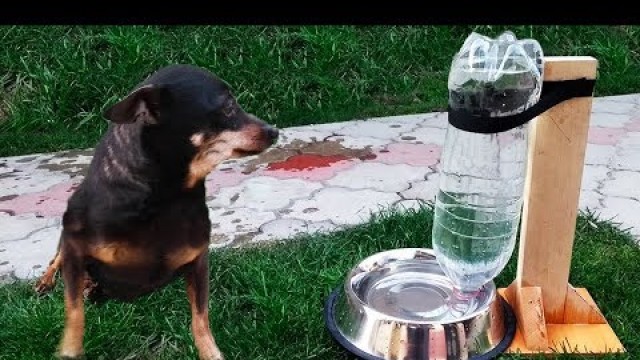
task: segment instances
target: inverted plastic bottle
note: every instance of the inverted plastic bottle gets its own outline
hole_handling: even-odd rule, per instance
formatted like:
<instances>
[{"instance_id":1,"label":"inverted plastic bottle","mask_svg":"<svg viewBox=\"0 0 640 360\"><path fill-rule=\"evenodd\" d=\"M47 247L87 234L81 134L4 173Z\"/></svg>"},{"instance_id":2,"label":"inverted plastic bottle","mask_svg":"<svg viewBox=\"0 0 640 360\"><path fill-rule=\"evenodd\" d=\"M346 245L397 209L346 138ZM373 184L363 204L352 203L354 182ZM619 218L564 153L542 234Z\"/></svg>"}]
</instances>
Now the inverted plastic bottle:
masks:
<instances>
[{"instance_id":1,"label":"inverted plastic bottle","mask_svg":"<svg viewBox=\"0 0 640 360\"><path fill-rule=\"evenodd\" d=\"M487 134L467 132L448 125L440 170L440 187L436 197L434 222L432 234L434 251L441 267L462 294L473 294L498 275L504 268L513 252L521 214L523 189L525 179L528 139L528 124L501 133ZM513 33L506 32L494 39L473 32L467 39L453 60L448 80L449 104L451 108L487 117L498 117L520 113L538 102L542 87L543 57L542 50L537 41L531 39L517 40Z\"/></svg>"}]
</instances>

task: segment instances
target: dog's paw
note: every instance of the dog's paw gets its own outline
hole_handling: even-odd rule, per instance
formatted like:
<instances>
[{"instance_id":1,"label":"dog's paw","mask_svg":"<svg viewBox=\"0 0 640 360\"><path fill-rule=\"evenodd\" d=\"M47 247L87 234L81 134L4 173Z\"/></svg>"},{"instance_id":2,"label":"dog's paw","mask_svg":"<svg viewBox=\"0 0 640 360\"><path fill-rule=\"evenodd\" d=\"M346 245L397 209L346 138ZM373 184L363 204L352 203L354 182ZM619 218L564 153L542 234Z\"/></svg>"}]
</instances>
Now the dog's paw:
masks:
<instances>
[{"instance_id":1,"label":"dog's paw","mask_svg":"<svg viewBox=\"0 0 640 360\"><path fill-rule=\"evenodd\" d=\"M56 355L56 359L61 360L85 360L86 358L85 354L83 353L81 353L77 355L65 354L57 353Z\"/></svg>"},{"instance_id":2,"label":"dog's paw","mask_svg":"<svg viewBox=\"0 0 640 360\"><path fill-rule=\"evenodd\" d=\"M200 357L201 360L224 360L224 356L223 358L222 354L217 354L219 355L215 355L208 357Z\"/></svg>"},{"instance_id":3,"label":"dog's paw","mask_svg":"<svg viewBox=\"0 0 640 360\"><path fill-rule=\"evenodd\" d=\"M44 295L52 291L55 287L55 280L53 277L49 276L44 276L38 280L34 287L34 291L39 295Z\"/></svg>"},{"instance_id":4,"label":"dog's paw","mask_svg":"<svg viewBox=\"0 0 640 360\"><path fill-rule=\"evenodd\" d=\"M224 360L224 357L220 351L216 348L212 349L206 353L200 353L199 358L201 360Z\"/></svg>"},{"instance_id":5,"label":"dog's paw","mask_svg":"<svg viewBox=\"0 0 640 360\"><path fill-rule=\"evenodd\" d=\"M84 278L83 287L83 296L85 300L96 301L100 296L100 291L98 287L98 283L94 281L89 277L88 276Z\"/></svg>"}]
</instances>

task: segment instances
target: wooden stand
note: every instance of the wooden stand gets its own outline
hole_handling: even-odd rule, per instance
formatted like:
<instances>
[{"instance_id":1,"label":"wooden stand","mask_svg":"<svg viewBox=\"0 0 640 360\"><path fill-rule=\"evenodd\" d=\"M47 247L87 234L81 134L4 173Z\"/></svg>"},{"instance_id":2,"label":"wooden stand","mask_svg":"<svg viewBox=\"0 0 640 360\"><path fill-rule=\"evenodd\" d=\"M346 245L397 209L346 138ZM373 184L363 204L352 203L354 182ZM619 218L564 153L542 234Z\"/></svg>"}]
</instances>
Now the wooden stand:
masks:
<instances>
[{"instance_id":1,"label":"wooden stand","mask_svg":"<svg viewBox=\"0 0 640 360\"><path fill-rule=\"evenodd\" d=\"M525 187L517 276L514 282L506 289L499 290L515 311L518 322L517 334L508 352L527 354L544 353L576 353L603 354L613 352L625 352L624 348L586 289L573 287L568 283L584 160L593 97L582 97L568 100L553 107L531 122L527 175ZM546 57L545 62L544 81L554 81L596 78L597 60L591 57Z\"/></svg>"}]
</instances>

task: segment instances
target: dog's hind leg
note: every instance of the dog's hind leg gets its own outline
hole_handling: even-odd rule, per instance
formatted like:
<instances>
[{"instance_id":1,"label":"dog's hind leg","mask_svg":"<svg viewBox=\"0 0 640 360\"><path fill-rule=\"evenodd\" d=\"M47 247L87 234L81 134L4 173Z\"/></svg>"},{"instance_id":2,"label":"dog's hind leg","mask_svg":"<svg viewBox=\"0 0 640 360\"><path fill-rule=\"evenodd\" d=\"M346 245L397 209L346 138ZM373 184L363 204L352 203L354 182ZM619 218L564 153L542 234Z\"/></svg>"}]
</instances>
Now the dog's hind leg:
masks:
<instances>
[{"instance_id":1,"label":"dog's hind leg","mask_svg":"<svg viewBox=\"0 0 640 360\"><path fill-rule=\"evenodd\" d=\"M54 257L50 262L45 272L37 282L34 288L37 294L43 295L49 292L54 289L56 280L56 276L62 264L63 258L59 242L58 248Z\"/></svg>"},{"instance_id":2,"label":"dog's hind leg","mask_svg":"<svg viewBox=\"0 0 640 360\"><path fill-rule=\"evenodd\" d=\"M191 308L192 320L191 326L195 344L201 360L223 360L223 356L217 346L210 329L208 313L209 284L208 277L209 276L207 251L203 251L193 262L185 275L187 287L187 293Z\"/></svg>"}]
</instances>

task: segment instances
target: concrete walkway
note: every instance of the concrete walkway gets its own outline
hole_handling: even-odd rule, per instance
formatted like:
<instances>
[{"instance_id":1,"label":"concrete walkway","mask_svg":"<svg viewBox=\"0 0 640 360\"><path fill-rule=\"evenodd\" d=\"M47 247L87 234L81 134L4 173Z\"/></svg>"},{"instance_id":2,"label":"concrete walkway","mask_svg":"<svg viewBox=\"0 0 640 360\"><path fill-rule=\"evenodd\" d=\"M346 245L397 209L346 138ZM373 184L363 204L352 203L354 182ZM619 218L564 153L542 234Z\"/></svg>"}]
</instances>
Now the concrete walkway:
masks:
<instances>
[{"instance_id":1,"label":"concrete walkway","mask_svg":"<svg viewBox=\"0 0 640 360\"><path fill-rule=\"evenodd\" d=\"M213 223L212 246L240 246L248 243L288 237L299 233L329 230L366 221L370 213L391 205L410 207L417 206L420 202L433 200L438 187L437 168L447 125L446 112L382 118L285 129L277 146L257 157L224 163L207 179L208 202ZM0 159L0 281L37 276L43 271L55 250L61 228L60 223L67 199L82 178L91 157L91 150L22 156ZM640 236L640 94L594 99L580 205L584 209L588 207L600 213L603 218L612 218L631 230L635 236Z\"/></svg>"}]
</instances>

